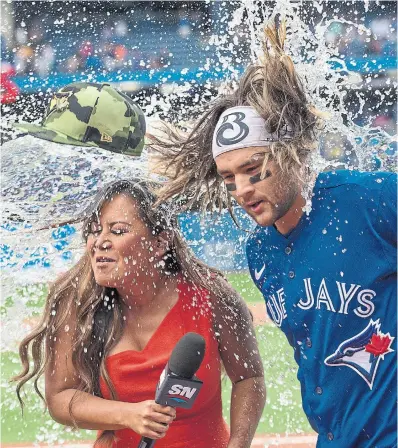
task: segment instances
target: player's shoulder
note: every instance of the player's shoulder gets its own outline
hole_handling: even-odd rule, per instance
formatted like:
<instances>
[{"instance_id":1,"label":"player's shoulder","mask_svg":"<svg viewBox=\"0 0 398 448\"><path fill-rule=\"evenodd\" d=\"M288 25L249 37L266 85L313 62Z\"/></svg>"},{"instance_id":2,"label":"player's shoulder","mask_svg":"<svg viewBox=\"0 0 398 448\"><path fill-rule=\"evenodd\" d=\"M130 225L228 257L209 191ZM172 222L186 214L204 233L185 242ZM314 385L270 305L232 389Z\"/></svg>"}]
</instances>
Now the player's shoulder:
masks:
<instances>
[{"instance_id":1,"label":"player's shoulder","mask_svg":"<svg viewBox=\"0 0 398 448\"><path fill-rule=\"evenodd\" d=\"M269 228L257 225L248 237L246 241L246 254L252 254L255 252L260 251L265 242L269 243L272 238L271 233Z\"/></svg>"},{"instance_id":2,"label":"player's shoulder","mask_svg":"<svg viewBox=\"0 0 398 448\"><path fill-rule=\"evenodd\" d=\"M266 229L266 228L259 225L256 225L254 229L249 235L246 240L246 246L250 246L254 244L255 244L256 240L257 240L262 237L262 235Z\"/></svg>"},{"instance_id":3,"label":"player's shoulder","mask_svg":"<svg viewBox=\"0 0 398 448\"><path fill-rule=\"evenodd\" d=\"M346 192L353 191L368 193L376 193L382 189L386 183L396 183L397 177L396 173L386 172L365 172L354 170L336 170L320 173L318 176L315 189L315 194L324 192L326 190L330 190L335 189L339 190L339 195L342 189Z\"/></svg>"}]
</instances>

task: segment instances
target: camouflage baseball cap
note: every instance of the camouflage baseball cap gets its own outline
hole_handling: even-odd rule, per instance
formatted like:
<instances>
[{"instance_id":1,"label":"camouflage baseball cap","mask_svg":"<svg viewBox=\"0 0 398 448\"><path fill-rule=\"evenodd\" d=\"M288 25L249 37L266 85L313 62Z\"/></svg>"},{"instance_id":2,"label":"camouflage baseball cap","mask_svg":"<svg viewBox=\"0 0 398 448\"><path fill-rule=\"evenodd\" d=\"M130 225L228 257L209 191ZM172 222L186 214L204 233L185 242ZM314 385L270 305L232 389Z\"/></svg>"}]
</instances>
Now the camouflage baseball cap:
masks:
<instances>
[{"instance_id":1,"label":"camouflage baseball cap","mask_svg":"<svg viewBox=\"0 0 398 448\"><path fill-rule=\"evenodd\" d=\"M144 146L144 139L146 128L145 117L140 107L136 104L126 95L113 88L108 84L76 82L63 87L52 97L41 125L26 123L16 123L14 126L36 137L54 142L80 146L93 146L119 153L136 156L140 155Z\"/></svg>"}]
</instances>

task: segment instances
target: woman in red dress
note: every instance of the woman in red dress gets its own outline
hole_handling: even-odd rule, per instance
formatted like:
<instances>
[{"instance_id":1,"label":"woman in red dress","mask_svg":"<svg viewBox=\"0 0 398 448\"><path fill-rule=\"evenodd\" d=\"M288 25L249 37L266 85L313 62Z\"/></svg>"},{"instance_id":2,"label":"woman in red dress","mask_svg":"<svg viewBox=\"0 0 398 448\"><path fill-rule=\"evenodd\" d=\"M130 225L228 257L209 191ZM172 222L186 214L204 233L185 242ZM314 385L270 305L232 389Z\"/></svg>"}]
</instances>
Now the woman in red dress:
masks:
<instances>
[{"instance_id":1,"label":"woman in red dress","mask_svg":"<svg viewBox=\"0 0 398 448\"><path fill-rule=\"evenodd\" d=\"M266 400L263 370L250 314L241 297L234 291L217 271L208 267L195 258L180 235L176 220L163 208L153 209L155 198L147 183L137 180L115 182L106 188L94 202L83 227L87 250L78 264L55 282L50 291L42 321L35 331L22 342L20 349L23 371L18 378L17 393L30 378L37 380L44 371L46 403L53 418L62 424L100 431L94 447L136 448L142 436L155 439L157 448L249 448ZM177 341L188 332L198 332L206 341L205 357L196 375L204 382L192 409L176 409L156 404L154 400L156 385ZM222 413L221 388L222 365L232 382L230 429L225 423ZM29 354L34 359L33 368L29 364Z\"/></svg>"}]
</instances>

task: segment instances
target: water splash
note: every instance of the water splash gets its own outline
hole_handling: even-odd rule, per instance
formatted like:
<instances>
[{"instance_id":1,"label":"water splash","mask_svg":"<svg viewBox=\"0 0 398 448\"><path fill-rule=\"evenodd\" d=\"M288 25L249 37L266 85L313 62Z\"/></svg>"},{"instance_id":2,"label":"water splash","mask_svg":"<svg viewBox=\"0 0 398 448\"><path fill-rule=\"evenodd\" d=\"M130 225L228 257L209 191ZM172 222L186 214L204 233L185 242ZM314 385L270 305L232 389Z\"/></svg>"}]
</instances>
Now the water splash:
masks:
<instances>
[{"instance_id":1,"label":"water splash","mask_svg":"<svg viewBox=\"0 0 398 448\"><path fill-rule=\"evenodd\" d=\"M88 148L54 143L28 135L6 143L3 147L1 162L3 167L2 190L3 203L2 218L3 222L16 221L29 223L34 231L55 223L69 220L81 214L95 193L106 183L119 179L130 178L134 176L144 177L148 176L147 157L144 155L138 159L92 147Z\"/></svg>"},{"instance_id":2,"label":"water splash","mask_svg":"<svg viewBox=\"0 0 398 448\"><path fill-rule=\"evenodd\" d=\"M217 30L209 39L208 45L212 52L201 68L203 73L210 71L226 74L225 82L205 81L202 96L192 98L192 90L198 83L186 83L180 86L174 85L167 96L149 96L142 105L146 115L154 120L165 117L175 122L189 121L197 111L197 105L228 89L239 78L246 63L256 61L261 53L261 41L264 23L278 14L286 17L288 26L287 51L291 56L316 108L329 114L321 140L321 144L311 163L314 172L319 172L329 166L365 169L389 169L394 166L396 160L393 147L396 137L369 123L359 126L355 121L362 115L366 100L361 85L362 80L351 71L348 62L340 57L338 49L326 43L325 34L334 23L349 25L369 36L369 31L363 25L352 22L343 17L328 18L323 15L328 2L311 2L321 20L311 26L301 3L284 0L264 3L253 0L243 0L220 12L213 22ZM78 230L38 230L55 221L64 221L80 212L99 187L108 181L148 173L147 158L133 159L97 149L72 147L52 143L27 136L4 144L2 155L3 176L2 183L3 207L1 231L2 244L1 261L3 270L2 335L3 350L15 350L17 342L31 329L42 306L45 294L44 283L54 280L55 276L75 263L83 250ZM332 138L347 151L347 160L325 159L320 151ZM54 428L50 422L42 426L39 438L48 442L59 440L60 427ZM353 112L345 105L348 89L354 92L359 107ZM270 401L287 408L293 400L289 395L277 396ZM302 417L297 417L292 430L307 427ZM267 375L271 380L269 387L276 390L279 382L278 376ZM15 398L10 396L6 400L6 406L15 407ZM291 357L290 353L278 369L283 369ZM284 347L272 361L277 364L281 352L286 353ZM390 82L391 92L398 86ZM365 12L370 5L365 1ZM296 398L299 403L298 385ZM381 93L380 102L385 101Z\"/></svg>"},{"instance_id":3,"label":"water splash","mask_svg":"<svg viewBox=\"0 0 398 448\"><path fill-rule=\"evenodd\" d=\"M324 12L326 4L321 1L311 3L321 19L309 27L308 13L301 3L282 0L275 2L258 2L254 0L242 0L231 7L220 9L219 16L213 19L213 24L218 33L209 36L208 47L213 50L198 74L211 70L226 75L222 83L206 81L201 95L194 102L206 101L233 86L242 72L242 68L250 62L255 62L260 58L264 23L271 21L278 13L287 20L286 52L290 54L316 108L328 114L318 152L311 158L311 169L316 173L328 167L340 167L364 169L390 169L395 165L396 159L393 147L397 137L390 135L379 127L373 128L369 123L359 126L354 122L361 114L365 102L358 77L347 68L347 62L339 56L338 49L326 43L325 35L333 23L349 25L368 36L371 32L363 26L343 17L327 18ZM83 148L52 143L29 136L7 142L2 151L3 176L2 181L2 224L0 228L2 242L1 265L5 273L3 291L8 297L16 287L34 282L53 280L57 274L71 266L81 254L82 248L79 231L61 238L49 230L39 230L55 222L66 221L80 213L100 186L112 180L135 176L149 176L147 156L135 159L95 148ZM196 108L192 106L192 89L196 82L171 86L167 96L150 95L143 106L150 123L165 117L177 122L188 121L196 114ZM347 155L347 161L324 159L320 150L331 142L344 147ZM352 113L345 103L348 88L353 89L359 105L358 110ZM306 211L311 209L309 186ZM18 274L25 268L23 277ZM385 99L380 92L380 102ZM391 90L397 87L391 82Z\"/></svg>"},{"instance_id":4,"label":"water splash","mask_svg":"<svg viewBox=\"0 0 398 448\"><path fill-rule=\"evenodd\" d=\"M224 36L214 36L212 43L215 48L215 52L223 70L230 75L224 85L225 89L239 77L241 73L234 63L238 55L237 49L230 45L238 34L240 40L248 39L250 53L247 62L255 63L261 58L264 23L272 22L277 14L286 19L287 25L286 51L292 58L298 73L315 107L326 114L325 126L320 136L321 143L337 135L349 143L351 155L343 164L344 168L361 170L378 169L394 170L396 164L395 151L397 136L392 136L380 127L372 127L369 122L360 126L355 122L362 114L365 101L361 77L348 68L348 60L342 58L337 47L327 43L326 36L331 26L337 24L348 26L369 37L372 33L363 24L351 21L343 17L327 18L324 12L327 6L323 1L311 2L311 6L316 9L321 18L318 23L310 26L309 11L305 9L309 2L300 3L283 0L274 3L243 0L238 8L233 13ZM312 160L312 170L319 172L329 165L342 166L341 160L326 160L320 156L320 144L317 157ZM357 111L352 112L346 104L347 89L352 90L360 106ZM387 78L386 85L391 85L391 90L386 93L391 95L398 86ZM381 104L386 97L379 92Z\"/></svg>"}]
</instances>

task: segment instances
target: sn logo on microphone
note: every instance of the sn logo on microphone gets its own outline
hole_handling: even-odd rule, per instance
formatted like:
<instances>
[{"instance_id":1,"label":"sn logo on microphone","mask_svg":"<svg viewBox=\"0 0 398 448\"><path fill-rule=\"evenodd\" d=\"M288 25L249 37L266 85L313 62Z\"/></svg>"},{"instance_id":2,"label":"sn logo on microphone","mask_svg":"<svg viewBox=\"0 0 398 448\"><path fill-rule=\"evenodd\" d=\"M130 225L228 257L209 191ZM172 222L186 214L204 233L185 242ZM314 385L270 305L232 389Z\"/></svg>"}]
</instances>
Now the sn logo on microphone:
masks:
<instances>
[{"instance_id":1,"label":"sn logo on microphone","mask_svg":"<svg viewBox=\"0 0 398 448\"><path fill-rule=\"evenodd\" d=\"M167 397L179 403L187 403L195 394L197 390L197 388L193 388L186 386L185 386L178 384L173 384L168 392L169 396Z\"/></svg>"}]
</instances>

